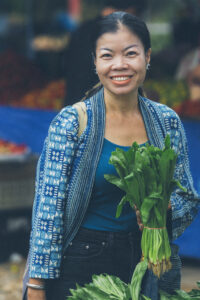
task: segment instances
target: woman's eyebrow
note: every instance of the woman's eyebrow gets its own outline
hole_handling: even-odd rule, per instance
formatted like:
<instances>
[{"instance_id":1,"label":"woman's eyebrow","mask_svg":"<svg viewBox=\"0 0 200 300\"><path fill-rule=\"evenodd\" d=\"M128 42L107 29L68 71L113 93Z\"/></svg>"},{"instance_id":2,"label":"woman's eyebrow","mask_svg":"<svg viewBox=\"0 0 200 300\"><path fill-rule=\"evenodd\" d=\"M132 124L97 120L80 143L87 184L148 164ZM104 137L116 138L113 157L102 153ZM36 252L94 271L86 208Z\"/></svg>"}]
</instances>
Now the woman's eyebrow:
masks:
<instances>
[{"instance_id":1,"label":"woman's eyebrow","mask_svg":"<svg viewBox=\"0 0 200 300\"><path fill-rule=\"evenodd\" d=\"M125 50L122 51L125 51L133 47L140 47L136 44L131 44L133 45L130 45L123 49Z\"/></svg>"},{"instance_id":2,"label":"woman's eyebrow","mask_svg":"<svg viewBox=\"0 0 200 300\"><path fill-rule=\"evenodd\" d=\"M125 51L129 49L129 48L136 47L138 48L139 46L136 44L132 44L123 49L123 51ZM100 50L104 50L112 52L115 52L111 49L106 47L102 47L101 49L100 47Z\"/></svg>"},{"instance_id":3,"label":"woman's eyebrow","mask_svg":"<svg viewBox=\"0 0 200 300\"><path fill-rule=\"evenodd\" d=\"M106 48L102 47L104 48L100 48L100 50L106 50L112 52L113 52L113 50L108 48Z\"/></svg>"}]
</instances>

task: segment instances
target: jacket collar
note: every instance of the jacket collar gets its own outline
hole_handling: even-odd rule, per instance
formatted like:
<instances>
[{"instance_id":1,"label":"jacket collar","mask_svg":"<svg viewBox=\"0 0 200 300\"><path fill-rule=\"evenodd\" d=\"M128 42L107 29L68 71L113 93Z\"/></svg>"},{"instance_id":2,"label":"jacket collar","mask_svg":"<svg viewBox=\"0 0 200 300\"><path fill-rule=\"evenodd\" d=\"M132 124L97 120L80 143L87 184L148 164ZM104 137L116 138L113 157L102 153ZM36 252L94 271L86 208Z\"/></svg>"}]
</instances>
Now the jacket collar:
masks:
<instances>
[{"instance_id":1,"label":"jacket collar","mask_svg":"<svg viewBox=\"0 0 200 300\"><path fill-rule=\"evenodd\" d=\"M73 165L73 175L69 183L68 194L69 202L68 200L66 206L65 223L64 221L65 227L64 244L65 246L63 250L64 251L69 243L73 238L78 230L83 220L86 210L88 206L93 187L96 169L98 164L102 149L104 138L105 116L104 92L102 88L100 91L88 100L91 106L91 111L88 111L88 123L89 129L84 142L84 147L77 163Z\"/></svg>"},{"instance_id":2,"label":"jacket collar","mask_svg":"<svg viewBox=\"0 0 200 300\"><path fill-rule=\"evenodd\" d=\"M139 95L138 99L140 108L144 122L147 133L148 138L151 144L152 144L157 147L162 148L164 147L164 139L167 133L165 128L164 119L160 112L159 108L159 104Z\"/></svg>"}]
</instances>

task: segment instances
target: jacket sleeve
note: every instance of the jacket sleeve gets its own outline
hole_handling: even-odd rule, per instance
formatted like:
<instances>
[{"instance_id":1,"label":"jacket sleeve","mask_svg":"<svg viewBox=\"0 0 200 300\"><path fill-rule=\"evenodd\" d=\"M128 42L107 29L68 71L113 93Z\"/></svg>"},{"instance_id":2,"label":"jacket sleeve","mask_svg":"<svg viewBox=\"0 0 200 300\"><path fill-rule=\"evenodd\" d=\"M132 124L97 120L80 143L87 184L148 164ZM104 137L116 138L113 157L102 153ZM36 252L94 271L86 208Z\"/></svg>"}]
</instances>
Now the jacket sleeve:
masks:
<instances>
[{"instance_id":1,"label":"jacket sleeve","mask_svg":"<svg viewBox=\"0 0 200 300\"><path fill-rule=\"evenodd\" d=\"M60 273L59 273L61 258L63 239L63 228L64 202L66 198L67 186L69 179L73 160L77 144L78 136L78 118L77 111L71 107L66 107L58 114L52 122L49 128L48 135L45 141L42 153L38 162L36 178L36 186L32 217L32 228L30 241L29 262L29 277L34 278L53 279L59 277Z\"/></svg>"},{"instance_id":2,"label":"jacket sleeve","mask_svg":"<svg viewBox=\"0 0 200 300\"><path fill-rule=\"evenodd\" d=\"M188 190L184 193L180 188L176 188L171 197L172 211L173 211L172 216L173 240L182 234L186 228L192 222L198 211L200 200L199 196L195 190L193 184L193 180L191 175L188 154L188 148L186 136L182 123L178 116L177 116L174 111L170 121L171 123L171 137L172 145L178 155L175 171L174 177L180 181L181 185Z\"/></svg>"}]
</instances>

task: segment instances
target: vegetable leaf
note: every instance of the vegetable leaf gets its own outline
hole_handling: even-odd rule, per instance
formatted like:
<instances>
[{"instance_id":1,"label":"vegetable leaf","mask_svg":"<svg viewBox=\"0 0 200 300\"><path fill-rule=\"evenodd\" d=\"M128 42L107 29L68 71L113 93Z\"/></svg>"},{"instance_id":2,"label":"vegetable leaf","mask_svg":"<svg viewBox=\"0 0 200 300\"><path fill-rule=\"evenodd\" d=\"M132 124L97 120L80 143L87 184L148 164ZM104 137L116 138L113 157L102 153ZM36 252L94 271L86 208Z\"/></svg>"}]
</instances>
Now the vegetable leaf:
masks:
<instances>
[{"instance_id":1,"label":"vegetable leaf","mask_svg":"<svg viewBox=\"0 0 200 300\"><path fill-rule=\"evenodd\" d=\"M117 186L118 187L122 190L126 192L126 190L127 190L125 185L124 180L123 180L116 176L115 175L105 174L104 177L107 181Z\"/></svg>"},{"instance_id":2,"label":"vegetable leaf","mask_svg":"<svg viewBox=\"0 0 200 300\"><path fill-rule=\"evenodd\" d=\"M105 275L106 274L102 274L98 276L94 275L93 278L93 282L94 286L98 288L102 291L106 293L106 294L114 297L116 297L112 299L120 299L125 300L129 299L130 293L129 295L128 285L126 284L117 277L113 276Z\"/></svg>"},{"instance_id":3,"label":"vegetable leaf","mask_svg":"<svg viewBox=\"0 0 200 300\"><path fill-rule=\"evenodd\" d=\"M134 271L131 282L130 287L130 291L132 299L133 300L140 300L141 283L144 275L147 269L148 265L148 263L146 259L145 260L138 263Z\"/></svg>"},{"instance_id":4,"label":"vegetable leaf","mask_svg":"<svg viewBox=\"0 0 200 300\"><path fill-rule=\"evenodd\" d=\"M124 196L121 200L117 207L116 215L116 219L117 218L121 215L122 209L126 201L127 202L128 201L128 197L126 196Z\"/></svg>"}]
</instances>

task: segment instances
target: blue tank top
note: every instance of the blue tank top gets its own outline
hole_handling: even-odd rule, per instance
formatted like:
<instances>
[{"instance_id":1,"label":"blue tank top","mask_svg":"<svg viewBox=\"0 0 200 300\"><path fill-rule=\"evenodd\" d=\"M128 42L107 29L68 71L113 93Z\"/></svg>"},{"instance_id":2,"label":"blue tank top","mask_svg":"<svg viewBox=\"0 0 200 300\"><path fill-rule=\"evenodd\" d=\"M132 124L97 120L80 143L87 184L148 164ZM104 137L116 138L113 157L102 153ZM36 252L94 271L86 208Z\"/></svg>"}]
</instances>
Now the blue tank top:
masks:
<instances>
[{"instance_id":1,"label":"blue tank top","mask_svg":"<svg viewBox=\"0 0 200 300\"><path fill-rule=\"evenodd\" d=\"M104 140L103 148L97 168L93 189L89 206L86 215L82 224L82 227L96 230L117 232L124 231L132 231L136 228L138 228L135 211L130 207L129 202L124 205L120 218L116 218L116 212L117 206L122 198L126 194L121 189L105 180L104 174L112 174L118 176L114 166L108 163L111 155L111 152L116 150L116 148L120 148L126 151L131 147L120 146L115 144L105 139Z\"/></svg>"}]
</instances>

